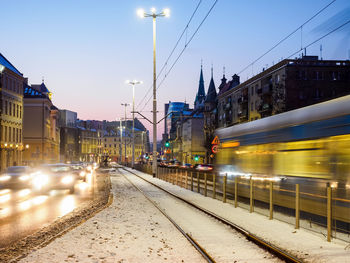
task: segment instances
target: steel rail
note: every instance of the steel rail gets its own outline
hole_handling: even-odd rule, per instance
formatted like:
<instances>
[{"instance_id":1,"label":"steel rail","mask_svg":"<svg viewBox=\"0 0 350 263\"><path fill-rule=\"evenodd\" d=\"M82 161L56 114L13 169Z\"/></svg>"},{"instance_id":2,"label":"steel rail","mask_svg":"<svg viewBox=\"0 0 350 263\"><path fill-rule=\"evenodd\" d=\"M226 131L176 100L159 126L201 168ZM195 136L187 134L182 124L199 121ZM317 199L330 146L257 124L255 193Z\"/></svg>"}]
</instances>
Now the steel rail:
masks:
<instances>
[{"instance_id":1,"label":"steel rail","mask_svg":"<svg viewBox=\"0 0 350 263\"><path fill-rule=\"evenodd\" d=\"M124 178L135 188L140 192L141 192L146 199L151 203L169 220L177 229L193 246L203 257L203 258L208 261L206 262L215 263L215 260L207 253L205 249L200 246L194 239L194 238L183 230L167 213L158 206L156 202L155 202L150 198L137 186L133 183L123 174ZM122 169L124 170L136 176L138 176L137 175L123 168Z\"/></svg>"},{"instance_id":2,"label":"steel rail","mask_svg":"<svg viewBox=\"0 0 350 263\"><path fill-rule=\"evenodd\" d=\"M260 247L268 251L272 254L285 261L285 262L298 263L304 262L301 260L280 248L272 244L271 243L260 238L234 223L214 213L179 196L161 187L156 184L149 181L133 172L128 170L123 167L122 169L134 175L161 190L191 206L192 206L208 215L229 226L238 232L244 235L246 238Z\"/></svg>"}]
</instances>

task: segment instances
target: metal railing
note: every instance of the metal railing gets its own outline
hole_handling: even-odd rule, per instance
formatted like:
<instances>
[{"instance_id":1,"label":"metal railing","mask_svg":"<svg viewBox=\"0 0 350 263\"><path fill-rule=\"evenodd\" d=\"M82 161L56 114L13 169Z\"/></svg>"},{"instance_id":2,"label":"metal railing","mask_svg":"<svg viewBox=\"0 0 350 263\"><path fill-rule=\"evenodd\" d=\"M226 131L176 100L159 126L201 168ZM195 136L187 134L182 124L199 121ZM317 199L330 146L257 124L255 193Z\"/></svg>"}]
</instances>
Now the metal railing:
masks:
<instances>
[{"instance_id":1,"label":"metal railing","mask_svg":"<svg viewBox=\"0 0 350 263\"><path fill-rule=\"evenodd\" d=\"M240 207L247 210L251 213L258 213L267 216L270 220L277 219L294 225L296 229L305 228L322 234L330 241L335 238L350 242L350 197L349 189L344 188L320 187L316 187L308 186L306 192L304 186L297 184L285 183L281 184L270 181L237 176L231 177L210 172L205 172L178 168L158 167L157 176L160 179L206 196L233 204L233 207ZM152 174L152 166L144 164L134 164L136 169L145 173Z\"/></svg>"}]
</instances>

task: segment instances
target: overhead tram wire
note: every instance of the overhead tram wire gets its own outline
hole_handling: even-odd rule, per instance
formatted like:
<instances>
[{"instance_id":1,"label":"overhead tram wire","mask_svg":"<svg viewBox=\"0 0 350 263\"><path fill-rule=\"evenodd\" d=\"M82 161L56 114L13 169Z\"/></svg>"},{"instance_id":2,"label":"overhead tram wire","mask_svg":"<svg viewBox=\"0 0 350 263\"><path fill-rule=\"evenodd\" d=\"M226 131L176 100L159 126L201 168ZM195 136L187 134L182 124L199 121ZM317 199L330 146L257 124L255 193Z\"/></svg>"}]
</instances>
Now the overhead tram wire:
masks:
<instances>
[{"instance_id":1,"label":"overhead tram wire","mask_svg":"<svg viewBox=\"0 0 350 263\"><path fill-rule=\"evenodd\" d=\"M304 47L298 50L286 58L289 58L295 55L299 52L303 50L305 48L307 48L321 40L331 34L345 26L345 25L350 24L350 20L348 20L348 21L344 23L336 28L327 33L315 40L310 43Z\"/></svg>"},{"instance_id":2,"label":"overhead tram wire","mask_svg":"<svg viewBox=\"0 0 350 263\"><path fill-rule=\"evenodd\" d=\"M188 27L197 11L199 7L202 2L202 0L199 0L199 1L195 9L185 27L175 45L163 66L157 76L156 79L157 80L165 68L174 52L182 38L185 32L187 31ZM152 90L153 84L152 84L148 90L145 95L139 103L136 108L140 108L139 107L150 92Z\"/></svg>"},{"instance_id":3,"label":"overhead tram wire","mask_svg":"<svg viewBox=\"0 0 350 263\"><path fill-rule=\"evenodd\" d=\"M158 90L168 76L171 71L190 43L193 39L195 35L196 35L200 28L203 24L215 6L217 4L218 0L215 0L215 1L197 28L190 38L188 42L186 43L184 47L179 54L168 71L165 75L161 82L159 84L157 88L157 90ZM152 97L150 97L145 104L141 111L146 107Z\"/></svg>"},{"instance_id":4,"label":"overhead tram wire","mask_svg":"<svg viewBox=\"0 0 350 263\"><path fill-rule=\"evenodd\" d=\"M260 56L248 65L239 72L237 74L239 75L253 65L262 58L269 53L278 46L291 36L301 29L308 23L321 13L336 1L337 0L332 0L332 1L320 10L305 22L294 30L289 34L281 40Z\"/></svg>"}]
</instances>

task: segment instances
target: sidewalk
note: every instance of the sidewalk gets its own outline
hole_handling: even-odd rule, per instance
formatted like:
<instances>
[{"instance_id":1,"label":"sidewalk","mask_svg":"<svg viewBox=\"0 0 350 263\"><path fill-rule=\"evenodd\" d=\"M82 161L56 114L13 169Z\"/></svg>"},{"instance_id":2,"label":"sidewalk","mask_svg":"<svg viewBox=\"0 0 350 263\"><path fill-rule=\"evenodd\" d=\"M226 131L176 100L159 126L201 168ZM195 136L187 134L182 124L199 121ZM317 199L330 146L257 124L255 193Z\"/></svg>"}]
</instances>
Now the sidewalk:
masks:
<instances>
[{"instance_id":1,"label":"sidewalk","mask_svg":"<svg viewBox=\"0 0 350 263\"><path fill-rule=\"evenodd\" d=\"M19 262L51 263L55 262L59 263L64 262L99 262L103 263L126 262L205 262L203 258L166 218L139 192L121 175L111 176L113 199L113 203L108 207L76 228L54 241L45 247L31 253Z\"/></svg>"},{"instance_id":2,"label":"sidewalk","mask_svg":"<svg viewBox=\"0 0 350 263\"><path fill-rule=\"evenodd\" d=\"M220 216L236 224L255 235L262 238L278 247L283 248L300 259L302 259L306 262L313 262L318 263L323 262L332 263L343 263L350 262L350 244L333 238L332 242L327 242L325 236L303 229L295 229L294 226L277 220L270 220L265 216L255 213L250 213L246 210L241 208L234 208L232 204L224 203L218 200L210 198L180 187L153 177L147 174L127 168L131 171L160 186L206 209L211 211Z\"/></svg>"}]
</instances>

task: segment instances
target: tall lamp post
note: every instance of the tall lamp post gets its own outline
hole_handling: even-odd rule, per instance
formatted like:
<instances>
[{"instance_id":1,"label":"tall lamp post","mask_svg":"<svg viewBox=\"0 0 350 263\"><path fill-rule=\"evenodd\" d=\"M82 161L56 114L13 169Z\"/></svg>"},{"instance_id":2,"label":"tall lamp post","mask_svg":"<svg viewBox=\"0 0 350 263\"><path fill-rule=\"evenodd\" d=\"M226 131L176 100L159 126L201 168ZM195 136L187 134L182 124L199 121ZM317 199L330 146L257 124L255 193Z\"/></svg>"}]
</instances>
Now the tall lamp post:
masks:
<instances>
[{"instance_id":1,"label":"tall lamp post","mask_svg":"<svg viewBox=\"0 0 350 263\"><path fill-rule=\"evenodd\" d=\"M165 9L159 13L158 14L155 8L151 8L151 13L146 13L144 10L140 9L136 12L141 18L148 17L152 17L153 21L153 156L152 169L153 177L157 176L156 175L157 167L157 111L156 90L156 18L159 17L169 17L170 15L170 11L169 9Z\"/></svg>"},{"instance_id":2,"label":"tall lamp post","mask_svg":"<svg viewBox=\"0 0 350 263\"><path fill-rule=\"evenodd\" d=\"M121 103L121 105L125 107L125 116L124 120L125 132L125 138L124 142L125 140L125 145L124 158L125 162L124 162L126 165L126 156L127 158L126 151L127 146L126 137L126 129L127 125L126 122L127 118L126 111L127 106L131 105L128 103Z\"/></svg>"},{"instance_id":3,"label":"tall lamp post","mask_svg":"<svg viewBox=\"0 0 350 263\"><path fill-rule=\"evenodd\" d=\"M134 109L135 103L135 85L144 83L141 81L133 80L131 81L127 80L126 83L132 85L133 93L132 111L133 126L132 129L132 169L134 169L135 157L135 130L134 132L135 126L135 116L134 118L135 111L135 107Z\"/></svg>"},{"instance_id":4,"label":"tall lamp post","mask_svg":"<svg viewBox=\"0 0 350 263\"><path fill-rule=\"evenodd\" d=\"M122 125L122 118L120 118L120 128L119 126L120 138L119 151L120 161L119 161L121 165L122 163L122 136L123 138L122 133L123 128Z\"/></svg>"}]
</instances>

